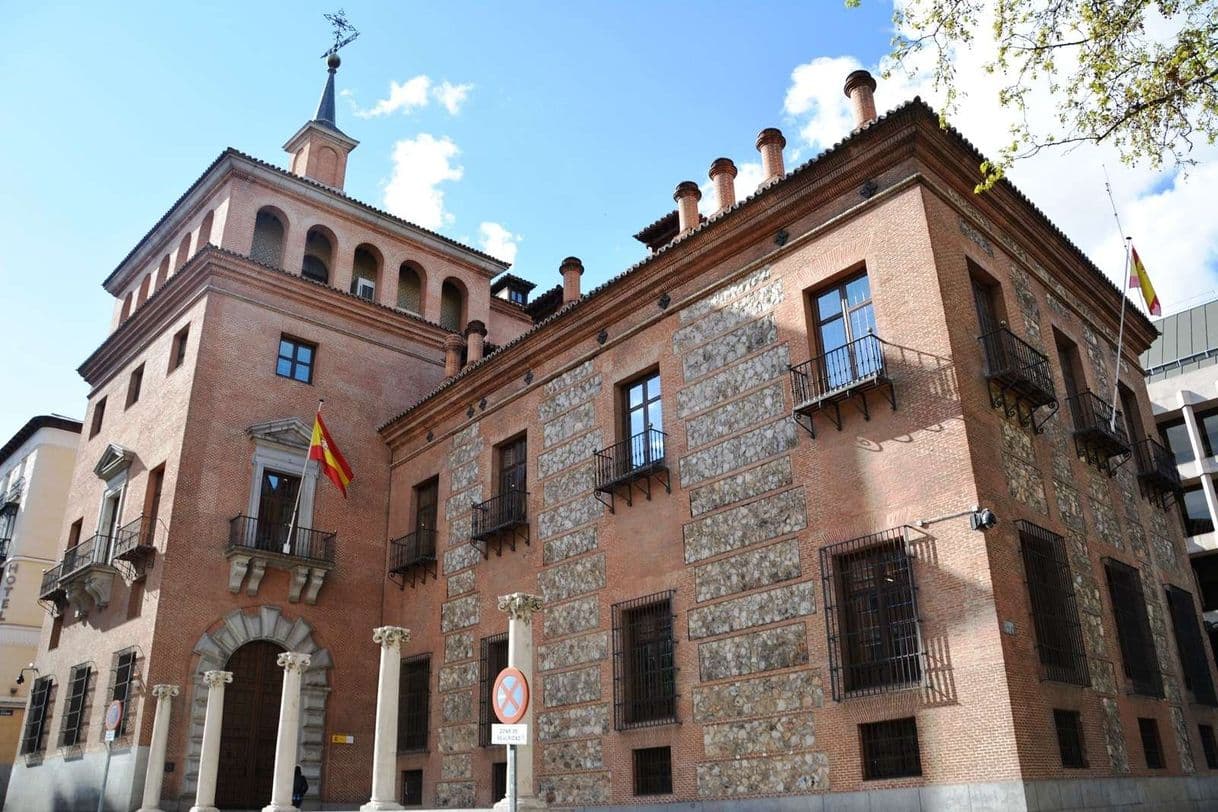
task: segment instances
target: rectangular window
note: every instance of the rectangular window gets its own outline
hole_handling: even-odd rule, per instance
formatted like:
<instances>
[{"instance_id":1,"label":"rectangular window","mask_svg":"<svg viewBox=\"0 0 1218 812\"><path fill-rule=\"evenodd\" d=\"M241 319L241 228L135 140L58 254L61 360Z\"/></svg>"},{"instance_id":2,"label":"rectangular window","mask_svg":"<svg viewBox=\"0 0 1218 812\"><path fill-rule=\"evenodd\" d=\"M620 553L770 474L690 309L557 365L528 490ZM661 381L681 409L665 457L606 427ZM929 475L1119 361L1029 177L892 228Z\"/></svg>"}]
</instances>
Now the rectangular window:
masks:
<instances>
[{"instance_id":1,"label":"rectangular window","mask_svg":"<svg viewBox=\"0 0 1218 812\"><path fill-rule=\"evenodd\" d=\"M1138 723L1147 769L1162 769L1166 766L1156 718L1138 718Z\"/></svg>"},{"instance_id":2,"label":"rectangular window","mask_svg":"<svg viewBox=\"0 0 1218 812\"><path fill-rule=\"evenodd\" d=\"M493 762L491 765L491 776L492 798L499 801L507 796L507 762Z\"/></svg>"},{"instance_id":3,"label":"rectangular window","mask_svg":"<svg viewBox=\"0 0 1218 812\"><path fill-rule=\"evenodd\" d=\"M313 375L313 368L315 363L316 345L284 335L280 338L276 369L277 375L306 383L312 383Z\"/></svg>"},{"instance_id":4,"label":"rectangular window","mask_svg":"<svg viewBox=\"0 0 1218 812\"><path fill-rule=\"evenodd\" d=\"M1207 457L1213 456L1218 448L1218 409L1211 409L1203 412L1197 412L1195 415L1201 439L1203 452Z\"/></svg>"},{"instance_id":5,"label":"rectangular window","mask_svg":"<svg viewBox=\"0 0 1218 812\"><path fill-rule=\"evenodd\" d=\"M1061 369L1067 397L1071 399L1087 389L1077 346L1074 342L1054 330L1055 345Z\"/></svg>"},{"instance_id":6,"label":"rectangular window","mask_svg":"<svg viewBox=\"0 0 1218 812\"><path fill-rule=\"evenodd\" d=\"M402 659L400 666L399 701L398 708L398 752L414 752L427 750L430 689L430 655L425 654Z\"/></svg>"},{"instance_id":7,"label":"rectangular window","mask_svg":"<svg viewBox=\"0 0 1218 812\"><path fill-rule=\"evenodd\" d=\"M73 667L70 677L67 697L59 740L59 747L75 747L82 739L88 710L87 703L92 671L88 664Z\"/></svg>"},{"instance_id":8,"label":"rectangular window","mask_svg":"<svg viewBox=\"0 0 1218 812\"><path fill-rule=\"evenodd\" d=\"M1163 443L1172 453L1175 461L1178 465L1194 461L1195 456L1184 418L1180 418L1172 421L1160 423L1158 427Z\"/></svg>"},{"instance_id":9,"label":"rectangular window","mask_svg":"<svg viewBox=\"0 0 1218 812\"><path fill-rule=\"evenodd\" d=\"M978 319L979 335L984 336L994 332L1004 325L1005 317L1000 286L981 269L971 261L967 261L974 303Z\"/></svg>"},{"instance_id":10,"label":"rectangular window","mask_svg":"<svg viewBox=\"0 0 1218 812\"><path fill-rule=\"evenodd\" d=\"M79 542L81 537L83 526L83 518L79 518L70 525L67 547L70 548L76 546Z\"/></svg>"},{"instance_id":11,"label":"rectangular window","mask_svg":"<svg viewBox=\"0 0 1218 812\"><path fill-rule=\"evenodd\" d=\"M1214 729L1211 725L1199 724L1199 733L1203 748L1207 768L1213 770L1218 769L1218 745L1216 745Z\"/></svg>"},{"instance_id":12,"label":"rectangular window","mask_svg":"<svg viewBox=\"0 0 1218 812\"><path fill-rule=\"evenodd\" d=\"M257 549L282 552L289 541L287 538L293 515L297 505L296 499L301 483L299 476L264 468L260 485L256 533L254 541Z\"/></svg>"},{"instance_id":13,"label":"rectangular window","mask_svg":"<svg viewBox=\"0 0 1218 812\"><path fill-rule=\"evenodd\" d=\"M1086 686L1090 683L1073 582L1062 537L1020 519L1016 524L1020 534L1023 561L1039 657L1046 679Z\"/></svg>"},{"instance_id":14,"label":"rectangular window","mask_svg":"<svg viewBox=\"0 0 1218 812\"><path fill-rule=\"evenodd\" d=\"M1141 411L1135 393L1123 384L1118 384L1119 404L1123 414L1127 432L1130 441L1136 443L1145 438L1144 424L1141 417Z\"/></svg>"},{"instance_id":15,"label":"rectangular window","mask_svg":"<svg viewBox=\"0 0 1218 812\"><path fill-rule=\"evenodd\" d=\"M138 659L136 649L129 648L115 653L113 660L109 697L110 701L118 700L123 703L123 714L116 732L117 738L122 738L129 732L128 728L130 724L132 708L132 688L138 677L137 665Z\"/></svg>"},{"instance_id":16,"label":"rectangular window","mask_svg":"<svg viewBox=\"0 0 1218 812\"><path fill-rule=\"evenodd\" d=\"M675 644L672 598L674 590L613 605L615 727L619 730L677 722Z\"/></svg>"},{"instance_id":17,"label":"rectangular window","mask_svg":"<svg viewBox=\"0 0 1218 812\"><path fill-rule=\"evenodd\" d=\"M1139 571L1115 559L1105 558L1104 562L1109 592L1115 618L1125 674L1134 693L1147 696L1163 697L1163 687L1148 617Z\"/></svg>"},{"instance_id":18,"label":"rectangular window","mask_svg":"<svg viewBox=\"0 0 1218 812\"><path fill-rule=\"evenodd\" d=\"M498 491L500 495L512 492L527 492L527 439L525 435L521 435L502 444L497 448L498 468Z\"/></svg>"},{"instance_id":19,"label":"rectangular window","mask_svg":"<svg viewBox=\"0 0 1218 812\"><path fill-rule=\"evenodd\" d=\"M915 717L859 725L864 780L872 780L920 776L922 772Z\"/></svg>"},{"instance_id":20,"label":"rectangular window","mask_svg":"<svg viewBox=\"0 0 1218 812\"><path fill-rule=\"evenodd\" d=\"M139 400L140 396L144 371L144 364L141 365L132 371L129 380L126 399L125 408L129 408Z\"/></svg>"},{"instance_id":21,"label":"rectangular window","mask_svg":"<svg viewBox=\"0 0 1218 812\"><path fill-rule=\"evenodd\" d=\"M506 632L481 639L481 650L479 728L479 742L481 746L490 746L491 723L497 723L491 704L491 692L494 682L498 675L508 665L508 637Z\"/></svg>"},{"instance_id":22,"label":"rectangular window","mask_svg":"<svg viewBox=\"0 0 1218 812\"><path fill-rule=\"evenodd\" d=\"M1184 489L1180 503L1185 534L1189 537L1214 532L1214 524L1202 486L1197 485Z\"/></svg>"},{"instance_id":23,"label":"rectangular window","mask_svg":"<svg viewBox=\"0 0 1218 812\"><path fill-rule=\"evenodd\" d=\"M47 723L51 705L53 681L53 677L47 676L35 680L30 693L30 703L21 740L20 753L24 755L43 752L46 744Z\"/></svg>"},{"instance_id":24,"label":"rectangular window","mask_svg":"<svg viewBox=\"0 0 1218 812\"><path fill-rule=\"evenodd\" d=\"M129 590L127 613L127 619L131 620L141 615L145 594L146 581L144 577L139 577L131 583Z\"/></svg>"},{"instance_id":25,"label":"rectangular window","mask_svg":"<svg viewBox=\"0 0 1218 812\"><path fill-rule=\"evenodd\" d=\"M619 461L615 461L616 474L624 475L636 469L646 467L654 463L663 461L665 452L661 381L659 371L653 371L621 386L622 441L626 443Z\"/></svg>"},{"instance_id":26,"label":"rectangular window","mask_svg":"<svg viewBox=\"0 0 1218 812\"><path fill-rule=\"evenodd\" d=\"M91 439L99 433L103 425L106 402L106 397L102 397L95 403L90 429L89 437Z\"/></svg>"},{"instance_id":27,"label":"rectangular window","mask_svg":"<svg viewBox=\"0 0 1218 812\"><path fill-rule=\"evenodd\" d=\"M881 368L883 361L879 346L870 336L874 335L876 325L868 275L864 272L848 279L833 287L813 294L811 298L812 315L820 365L816 372L823 380L822 390L826 392L850 386L855 382L872 376Z\"/></svg>"},{"instance_id":28,"label":"rectangular window","mask_svg":"<svg viewBox=\"0 0 1218 812\"><path fill-rule=\"evenodd\" d=\"M62 611L53 617L48 642L48 651L54 650L58 647L64 623L64 616Z\"/></svg>"},{"instance_id":29,"label":"rectangular window","mask_svg":"<svg viewBox=\"0 0 1218 812\"><path fill-rule=\"evenodd\" d=\"M433 478L414 487L415 511L414 530L433 530L437 529L438 508L438 478Z\"/></svg>"},{"instance_id":30,"label":"rectangular window","mask_svg":"<svg viewBox=\"0 0 1218 812\"><path fill-rule=\"evenodd\" d=\"M660 747L642 748L633 750L633 761L634 795L639 796L672 794L671 747Z\"/></svg>"},{"instance_id":31,"label":"rectangular window","mask_svg":"<svg viewBox=\"0 0 1218 812\"><path fill-rule=\"evenodd\" d=\"M184 363L187 348L189 331L189 324L177 332L173 338L169 362L169 373L177 369Z\"/></svg>"},{"instance_id":32,"label":"rectangular window","mask_svg":"<svg viewBox=\"0 0 1218 812\"><path fill-rule=\"evenodd\" d=\"M1054 709L1053 714L1062 765L1065 768L1088 768L1081 721L1081 714L1077 711Z\"/></svg>"},{"instance_id":33,"label":"rectangular window","mask_svg":"<svg viewBox=\"0 0 1218 812\"><path fill-rule=\"evenodd\" d=\"M1169 584L1166 588L1166 594L1186 689L1192 692L1193 696L1198 703L1213 706L1218 706L1202 635L1192 594Z\"/></svg>"},{"instance_id":34,"label":"rectangular window","mask_svg":"<svg viewBox=\"0 0 1218 812\"><path fill-rule=\"evenodd\" d=\"M155 536L155 531L159 521L159 512L165 472L165 464L162 463L150 472L145 494L145 500L141 530L140 544L151 545Z\"/></svg>"},{"instance_id":35,"label":"rectangular window","mask_svg":"<svg viewBox=\"0 0 1218 812\"><path fill-rule=\"evenodd\" d=\"M904 531L896 529L858 538L821 549L821 559L830 651L830 665L834 698L840 702L848 694L868 694L895 690L921 684L922 672L920 634L915 586Z\"/></svg>"},{"instance_id":36,"label":"rectangular window","mask_svg":"<svg viewBox=\"0 0 1218 812\"><path fill-rule=\"evenodd\" d=\"M423 802L423 770L416 769L402 771L402 798L401 803L406 806L421 806Z\"/></svg>"}]
</instances>

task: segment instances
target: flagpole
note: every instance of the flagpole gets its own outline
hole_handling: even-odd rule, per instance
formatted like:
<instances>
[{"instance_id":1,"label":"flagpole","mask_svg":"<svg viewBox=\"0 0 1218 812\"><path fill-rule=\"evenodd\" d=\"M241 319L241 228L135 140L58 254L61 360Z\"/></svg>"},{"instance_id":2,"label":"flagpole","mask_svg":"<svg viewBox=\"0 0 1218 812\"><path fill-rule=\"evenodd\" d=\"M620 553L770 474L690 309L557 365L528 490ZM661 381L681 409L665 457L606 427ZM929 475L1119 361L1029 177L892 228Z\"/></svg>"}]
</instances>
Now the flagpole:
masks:
<instances>
[{"instance_id":1,"label":"flagpole","mask_svg":"<svg viewBox=\"0 0 1218 812\"><path fill-rule=\"evenodd\" d=\"M300 483L298 487L287 536L282 552L289 555L292 555L292 542L299 509L301 494L304 488L310 458L307 450L304 464L302 471ZM324 398L319 398L317 408L315 414L315 424L316 422L316 416L320 414L324 402Z\"/></svg>"},{"instance_id":2,"label":"flagpole","mask_svg":"<svg viewBox=\"0 0 1218 812\"><path fill-rule=\"evenodd\" d=\"M1125 258L1123 274L1119 284L1122 300L1120 315L1120 323L1116 347L1113 389L1111 404L1110 431L1115 433L1121 362L1121 356L1129 275L1131 238L1125 235L1119 216L1111 188L1106 166L1102 164L1105 177L1105 185L1119 233L1124 242Z\"/></svg>"}]
</instances>

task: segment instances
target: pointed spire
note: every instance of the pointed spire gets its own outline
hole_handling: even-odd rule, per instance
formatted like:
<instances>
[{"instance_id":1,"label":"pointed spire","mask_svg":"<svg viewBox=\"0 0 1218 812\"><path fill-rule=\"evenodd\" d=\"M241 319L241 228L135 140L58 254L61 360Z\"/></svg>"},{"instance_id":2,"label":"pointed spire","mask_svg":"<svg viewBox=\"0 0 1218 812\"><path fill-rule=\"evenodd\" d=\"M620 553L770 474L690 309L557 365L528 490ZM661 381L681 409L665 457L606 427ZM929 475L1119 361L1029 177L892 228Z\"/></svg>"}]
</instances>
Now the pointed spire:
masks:
<instances>
[{"instance_id":1,"label":"pointed spire","mask_svg":"<svg viewBox=\"0 0 1218 812\"><path fill-rule=\"evenodd\" d=\"M327 57L328 75L318 106L317 111L313 120L318 123L328 126L333 129L338 130L335 118L335 74L342 61L336 53L332 53Z\"/></svg>"},{"instance_id":2,"label":"pointed spire","mask_svg":"<svg viewBox=\"0 0 1218 812\"><path fill-rule=\"evenodd\" d=\"M340 190L344 186L347 155L358 145L358 141L343 133L337 126L335 119L335 73L341 61L335 52L327 56L328 76L314 118L306 123L284 144L284 149L292 155L290 171Z\"/></svg>"}]
</instances>

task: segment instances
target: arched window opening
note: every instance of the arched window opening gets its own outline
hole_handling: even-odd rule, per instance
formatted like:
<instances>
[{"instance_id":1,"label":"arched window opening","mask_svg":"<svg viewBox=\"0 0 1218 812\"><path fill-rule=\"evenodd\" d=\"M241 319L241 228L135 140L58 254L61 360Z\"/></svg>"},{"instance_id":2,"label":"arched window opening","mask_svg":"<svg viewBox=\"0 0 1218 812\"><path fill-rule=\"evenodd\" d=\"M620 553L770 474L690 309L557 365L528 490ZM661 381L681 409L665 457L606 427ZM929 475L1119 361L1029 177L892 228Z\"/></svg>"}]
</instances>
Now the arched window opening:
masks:
<instances>
[{"instance_id":1,"label":"arched window opening","mask_svg":"<svg viewBox=\"0 0 1218 812\"><path fill-rule=\"evenodd\" d=\"M370 246L361 245L355 249L353 264L353 271L350 292L368 300L375 300L377 282L379 274L380 263L379 258Z\"/></svg>"},{"instance_id":2,"label":"arched window opening","mask_svg":"<svg viewBox=\"0 0 1218 812\"><path fill-rule=\"evenodd\" d=\"M249 256L255 261L276 268L282 267L283 249L286 229L283 222L278 215L268 208L262 208L256 216L253 240Z\"/></svg>"},{"instance_id":3,"label":"arched window opening","mask_svg":"<svg viewBox=\"0 0 1218 812\"><path fill-rule=\"evenodd\" d=\"M397 295L397 307L417 314L422 312L422 276L419 267L407 261L400 266Z\"/></svg>"},{"instance_id":4,"label":"arched window opening","mask_svg":"<svg viewBox=\"0 0 1218 812\"><path fill-rule=\"evenodd\" d=\"M167 254L162 260L157 270L153 286L154 291L160 288L168 278L170 265L170 258Z\"/></svg>"},{"instance_id":5,"label":"arched window opening","mask_svg":"<svg viewBox=\"0 0 1218 812\"><path fill-rule=\"evenodd\" d=\"M446 329L455 332L461 330L464 305L464 296L459 286L452 280L446 280L442 286L441 293L440 324Z\"/></svg>"},{"instance_id":6,"label":"arched window opening","mask_svg":"<svg viewBox=\"0 0 1218 812\"><path fill-rule=\"evenodd\" d=\"M132 292L129 291L124 297L120 317L120 323L126 320L130 315L132 307Z\"/></svg>"},{"instance_id":7,"label":"arched window opening","mask_svg":"<svg viewBox=\"0 0 1218 812\"><path fill-rule=\"evenodd\" d=\"M214 219L214 211L209 211L202 220L199 232L198 243L199 249L210 243Z\"/></svg>"},{"instance_id":8,"label":"arched window opening","mask_svg":"<svg viewBox=\"0 0 1218 812\"><path fill-rule=\"evenodd\" d=\"M136 300L136 309L142 306L148 298L151 275L145 275L140 283Z\"/></svg>"},{"instance_id":9,"label":"arched window opening","mask_svg":"<svg viewBox=\"0 0 1218 812\"><path fill-rule=\"evenodd\" d=\"M316 226L309 230L306 239L305 253L302 266L302 275L306 278L323 283L328 283L333 251L332 243L323 231Z\"/></svg>"},{"instance_id":10,"label":"arched window opening","mask_svg":"<svg viewBox=\"0 0 1218 812\"><path fill-rule=\"evenodd\" d=\"M188 258L190 251L190 244L191 236L189 232L182 237L179 245L175 261L174 268L175 272L183 266Z\"/></svg>"}]
</instances>

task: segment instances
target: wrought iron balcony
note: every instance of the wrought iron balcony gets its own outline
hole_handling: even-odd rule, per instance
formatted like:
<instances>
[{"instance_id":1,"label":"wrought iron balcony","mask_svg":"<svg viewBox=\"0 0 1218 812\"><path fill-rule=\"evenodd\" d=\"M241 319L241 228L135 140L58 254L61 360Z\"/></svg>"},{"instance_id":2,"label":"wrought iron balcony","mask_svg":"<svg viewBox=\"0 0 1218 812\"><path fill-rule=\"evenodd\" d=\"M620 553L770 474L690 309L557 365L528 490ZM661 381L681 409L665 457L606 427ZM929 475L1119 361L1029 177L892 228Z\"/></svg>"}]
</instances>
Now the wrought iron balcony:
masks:
<instances>
[{"instance_id":1,"label":"wrought iron balcony","mask_svg":"<svg viewBox=\"0 0 1218 812\"><path fill-rule=\"evenodd\" d=\"M1122 413L1106 401L1090 391L1086 391L1071 397L1069 403L1073 420L1076 451L1090 462L1111 473L1110 460L1115 457L1126 457L1132 449L1124 423Z\"/></svg>"},{"instance_id":2,"label":"wrought iron balcony","mask_svg":"<svg viewBox=\"0 0 1218 812\"><path fill-rule=\"evenodd\" d=\"M852 398L866 419L870 418L867 393L877 389L886 390L886 396L892 408L896 408L895 391L890 377L884 341L874 334L868 334L827 353L800 364L789 367L795 420L815 438L813 415L823 411L840 431L843 427L839 403Z\"/></svg>"},{"instance_id":3,"label":"wrought iron balcony","mask_svg":"<svg viewBox=\"0 0 1218 812\"><path fill-rule=\"evenodd\" d=\"M112 557L116 560L129 561L139 567L156 552L153 543L154 524L146 520L144 516L141 516L116 531L112 548Z\"/></svg>"},{"instance_id":4,"label":"wrought iron balcony","mask_svg":"<svg viewBox=\"0 0 1218 812\"><path fill-rule=\"evenodd\" d=\"M503 542L506 538L513 551L518 540L528 544L530 539L528 521L528 491L509 490L483 502L472 505L470 539L476 546L480 543L484 557L489 557L491 542L495 543L498 555L502 555Z\"/></svg>"},{"instance_id":5,"label":"wrought iron balcony","mask_svg":"<svg viewBox=\"0 0 1218 812\"><path fill-rule=\"evenodd\" d=\"M413 587L416 576L421 574L424 582L428 573L436 577L436 533L435 529L421 528L404 536L391 540L390 547L389 576L404 587L405 577L409 573Z\"/></svg>"},{"instance_id":6,"label":"wrought iron balcony","mask_svg":"<svg viewBox=\"0 0 1218 812\"><path fill-rule=\"evenodd\" d=\"M67 549L62 562L62 580L67 581L75 575L93 565L109 566L110 561L109 557L112 537L103 533L98 533L90 538Z\"/></svg>"},{"instance_id":7,"label":"wrought iron balcony","mask_svg":"<svg viewBox=\"0 0 1218 812\"><path fill-rule=\"evenodd\" d=\"M1179 472L1172 454L1161 444L1153 438L1147 438L1135 444L1134 449L1138 481L1145 495L1164 505L1167 494L1180 494L1183 489Z\"/></svg>"},{"instance_id":8,"label":"wrought iron balcony","mask_svg":"<svg viewBox=\"0 0 1218 812\"><path fill-rule=\"evenodd\" d=\"M60 583L62 571L62 563L57 565L45 571L42 576L39 596L39 600L53 601L57 601L63 598L65 593Z\"/></svg>"},{"instance_id":9,"label":"wrought iron balcony","mask_svg":"<svg viewBox=\"0 0 1218 812\"><path fill-rule=\"evenodd\" d=\"M1037 431L1057 410L1057 401L1048 358L1004 326L979 337L985 356L985 377L990 384L991 404L1003 408L1008 416L1017 416L1022 424L1031 424ZM1035 411L1042 406L1052 406L1051 410L1039 422L1035 418Z\"/></svg>"},{"instance_id":10,"label":"wrought iron balcony","mask_svg":"<svg viewBox=\"0 0 1218 812\"><path fill-rule=\"evenodd\" d=\"M229 549L265 552L296 558L333 564L335 533L265 520L243 515L239 515L230 520Z\"/></svg>"},{"instance_id":11,"label":"wrought iron balcony","mask_svg":"<svg viewBox=\"0 0 1218 812\"><path fill-rule=\"evenodd\" d=\"M19 502L25 487L25 477L17 477L9 486L6 491L0 493L0 505L15 504Z\"/></svg>"},{"instance_id":12,"label":"wrought iron balcony","mask_svg":"<svg viewBox=\"0 0 1218 812\"><path fill-rule=\"evenodd\" d=\"M594 453L595 465L595 492L599 500L614 510L614 495L620 491L624 494L628 504L632 504L632 489L637 486L645 495L647 499L651 499L651 477L656 476L664 484L666 491L671 492L671 484L666 457L666 434L658 429L648 428L627 439ZM607 495L608 501L601 497Z\"/></svg>"}]
</instances>

